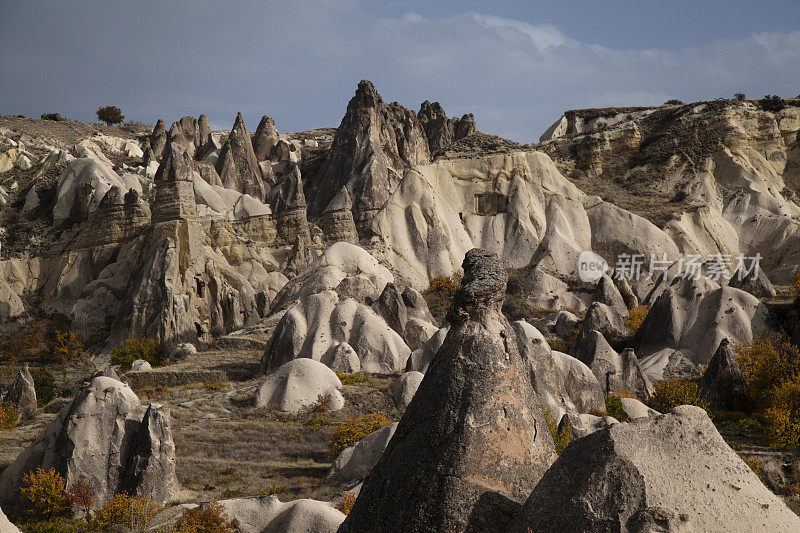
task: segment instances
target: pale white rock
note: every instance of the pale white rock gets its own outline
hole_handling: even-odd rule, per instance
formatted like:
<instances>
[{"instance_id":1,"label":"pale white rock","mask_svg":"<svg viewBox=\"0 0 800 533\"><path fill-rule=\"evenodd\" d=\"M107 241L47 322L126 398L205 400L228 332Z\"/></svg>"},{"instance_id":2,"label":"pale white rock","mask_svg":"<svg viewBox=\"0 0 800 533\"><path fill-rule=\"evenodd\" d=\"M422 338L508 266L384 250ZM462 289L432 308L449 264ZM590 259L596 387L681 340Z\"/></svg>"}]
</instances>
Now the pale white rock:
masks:
<instances>
[{"instance_id":1,"label":"pale white rock","mask_svg":"<svg viewBox=\"0 0 800 533\"><path fill-rule=\"evenodd\" d=\"M304 499L282 502L274 495L222 500L218 502L222 507L228 520L235 521L238 533L335 533L346 516L328 503L309 499Z\"/></svg>"},{"instance_id":2,"label":"pale white rock","mask_svg":"<svg viewBox=\"0 0 800 533\"><path fill-rule=\"evenodd\" d=\"M15 163L17 167L22 170L28 170L32 168L32 163L27 155L20 153L16 159Z\"/></svg>"},{"instance_id":3,"label":"pale white rock","mask_svg":"<svg viewBox=\"0 0 800 533\"><path fill-rule=\"evenodd\" d=\"M20 533L20 530L12 523L8 519L0 508L0 532L5 533Z\"/></svg>"},{"instance_id":4,"label":"pale white rock","mask_svg":"<svg viewBox=\"0 0 800 533\"><path fill-rule=\"evenodd\" d=\"M133 362L131 367L132 371L149 371L153 369L149 362L141 359L138 359Z\"/></svg>"},{"instance_id":5,"label":"pale white rock","mask_svg":"<svg viewBox=\"0 0 800 533\"><path fill-rule=\"evenodd\" d=\"M630 420L634 420L644 418L653 418L662 414L650 408L635 398L626 398L628 397L619 399L623 409L628 416Z\"/></svg>"},{"instance_id":6,"label":"pale white rock","mask_svg":"<svg viewBox=\"0 0 800 533\"><path fill-rule=\"evenodd\" d=\"M316 405L319 396L327 396L331 398L329 408L332 412L341 409L344 405L344 398L340 391L342 385L340 380L330 368L320 362L305 358L299 358L284 364L264 380L256 393L256 405L260 407L267 407L287 412L298 412Z\"/></svg>"},{"instance_id":7,"label":"pale white rock","mask_svg":"<svg viewBox=\"0 0 800 533\"><path fill-rule=\"evenodd\" d=\"M0 174L11 170L14 165L14 161L10 155L6 152L7 153L0 153Z\"/></svg>"}]
</instances>

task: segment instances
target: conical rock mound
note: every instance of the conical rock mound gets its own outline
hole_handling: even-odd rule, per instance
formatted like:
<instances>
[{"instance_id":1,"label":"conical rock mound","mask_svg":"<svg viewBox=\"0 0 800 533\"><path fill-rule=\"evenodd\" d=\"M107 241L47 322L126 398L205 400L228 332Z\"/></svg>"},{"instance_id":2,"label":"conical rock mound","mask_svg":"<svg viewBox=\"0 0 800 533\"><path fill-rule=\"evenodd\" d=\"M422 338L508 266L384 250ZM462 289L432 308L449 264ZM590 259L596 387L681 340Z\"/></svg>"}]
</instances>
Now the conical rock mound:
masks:
<instances>
[{"instance_id":1,"label":"conical rock mound","mask_svg":"<svg viewBox=\"0 0 800 533\"><path fill-rule=\"evenodd\" d=\"M447 532L496 530L516 509L556 457L552 440L544 421L539 403L527 377L516 347L514 330L500 312L508 275L496 254L474 248L467 253L463 263L465 275L448 317L452 327L432 362L417 392L408 406L386 451L365 482L350 514L339 532L372 531Z\"/></svg>"}]
</instances>

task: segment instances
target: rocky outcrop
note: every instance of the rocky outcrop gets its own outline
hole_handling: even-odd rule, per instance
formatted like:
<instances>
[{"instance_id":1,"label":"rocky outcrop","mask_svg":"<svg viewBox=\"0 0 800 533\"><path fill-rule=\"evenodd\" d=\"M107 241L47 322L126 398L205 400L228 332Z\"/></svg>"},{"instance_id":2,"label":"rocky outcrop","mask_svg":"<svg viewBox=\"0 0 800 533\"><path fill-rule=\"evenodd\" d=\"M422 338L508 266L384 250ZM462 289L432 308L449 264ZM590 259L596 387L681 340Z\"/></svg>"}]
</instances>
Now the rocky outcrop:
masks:
<instances>
[{"instance_id":1,"label":"rocky outcrop","mask_svg":"<svg viewBox=\"0 0 800 533\"><path fill-rule=\"evenodd\" d=\"M321 218L320 224L325 240L330 243L341 241L354 243L358 242L358 237L352 211L352 203L346 187L342 187L325 209Z\"/></svg>"},{"instance_id":2,"label":"rocky outcrop","mask_svg":"<svg viewBox=\"0 0 800 533\"><path fill-rule=\"evenodd\" d=\"M281 366L260 385L256 394L255 404L259 407L267 407L287 412L296 413L314 406L318 401L318 396L330 398L328 409L334 411L341 409L344 405L344 398L340 391L342 384L338 377L328 366L308 358L298 358Z\"/></svg>"},{"instance_id":3,"label":"rocky outcrop","mask_svg":"<svg viewBox=\"0 0 800 533\"><path fill-rule=\"evenodd\" d=\"M256 158L250 136L240 112L238 113L232 129L225 143L222 148L216 163L216 170L224 187L248 194L260 201L265 201L266 192L261 177L261 171Z\"/></svg>"},{"instance_id":4,"label":"rocky outcrop","mask_svg":"<svg viewBox=\"0 0 800 533\"><path fill-rule=\"evenodd\" d=\"M272 203L272 210L275 215L275 222L277 233L277 244L292 244L299 236L307 245L311 240L307 219L306 200L303 190L303 184L299 167L291 162L287 173L277 187Z\"/></svg>"},{"instance_id":5,"label":"rocky outcrop","mask_svg":"<svg viewBox=\"0 0 800 533\"><path fill-rule=\"evenodd\" d=\"M164 121L162 119L158 119L149 138L149 143L153 153L157 159L161 158L165 147L167 143L167 134Z\"/></svg>"},{"instance_id":6,"label":"rocky outcrop","mask_svg":"<svg viewBox=\"0 0 800 533\"><path fill-rule=\"evenodd\" d=\"M298 532L335 533L345 516L329 503L310 499L300 499L282 503L275 495L222 500L218 502L222 507L227 519L234 523L239 533L279 533Z\"/></svg>"},{"instance_id":7,"label":"rocky outcrop","mask_svg":"<svg viewBox=\"0 0 800 533\"><path fill-rule=\"evenodd\" d=\"M800 528L800 519L776 496L772 494L720 436L704 410L692 406L679 406L669 413L650 420L632 424L616 424L571 443L538 483L514 521L514 533L561 531L722 531L746 530L761 531L788 531Z\"/></svg>"},{"instance_id":8,"label":"rocky outcrop","mask_svg":"<svg viewBox=\"0 0 800 533\"><path fill-rule=\"evenodd\" d=\"M647 316L637 331L632 343L642 358L668 348L678 350L695 364L708 364L724 337L735 343L748 342L765 330L768 310L757 298L739 289L731 287L721 287L714 281L705 277L676 278L662 294L656 299Z\"/></svg>"},{"instance_id":9,"label":"rocky outcrop","mask_svg":"<svg viewBox=\"0 0 800 533\"><path fill-rule=\"evenodd\" d=\"M429 151L432 156L443 150L451 144L477 131L473 114L465 114L459 119L454 117L449 120L439 102L431 103L427 100L422 103L417 116L428 140Z\"/></svg>"},{"instance_id":10,"label":"rocky outcrop","mask_svg":"<svg viewBox=\"0 0 800 533\"><path fill-rule=\"evenodd\" d=\"M712 409L722 411L740 411L747 412L751 410L751 405L749 401L747 382L739 366L729 341L726 337L720 343L699 383L701 392L706 398Z\"/></svg>"},{"instance_id":11,"label":"rocky outcrop","mask_svg":"<svg viewBox=\"0 0 800 533\"><path fill-rule=\"evenodd\" d=\"M95 506L102 506L117 492L125 491L163 503L176 496L178 487L175 471L175 456L169 421L169 411L157 404L144 406L128 386L112 378L97 377L82 387L72 402L60 412L36 439L33 445L21 453L17 459L0 474L0 502L6 510L19 504L19 488L24 473L39 467L45 469L54 468L64 479L67 486L83 477L93 486Z\"/></svg>"},{"instance_id":12,"label":"rocky outcrop","mask_svg":"<svg viewBox=\"0 0 800 533\"><path fill-rule=\"evenodd\" d=\"M512 325L516 334L519 352L528 369L529 379L539 399L550 411L555 420L560 420L564 412L583 413L590 413L603 410L606 405L602 387L589 367L573 357L551 349L544 337L535 327L524 321L516 321Z\"/></svg>"},{"instance_id":13,"label":"rocky outcrop","mask_svg":"<svg viewBox=\"0 0 800 533\"><path fill-rule=\"evenodd\" d=\"M397 428L398 423L393 423L369 434L355 444L344 449L334 461L326 477L329 482L344 486L351 487L364 479L379 460Z\"/></svg>"},{"instance_id":14,"label":"rocky outcrop","mask_svg":"<svg viewBox=\"0 0 800 533\"><path fill-rule=\"evenodd\" d=\"M269 159L271 150L275 146L279 139L279 135L275 125L274 120L270 117L265 115L261 119L255 132L252 138L252 145L256 159L259 163Z\"/></svg>"},{"instance_id":15,"label":"rocky outcrop","mask_svg":"<svg viewBox=\"0 0 800 533\"><path fill-rule=\"evenodd\" d=\"M740 267L733 273L728 284L729 286L743 290L758 298L771 298L776 295L776 291L772 283L763 271L759 269L757 273L745 274L744 270Z\"/></svg>"},{"instance_id":16,"label":"rocky outcrop","mask_svg":"<svg viewBox=\"0 0 800 533\"><path fill-rule=\"evenodd\" d=\"M0 508L0 530L4 533L20 533L20 530L12 523L8 519Z\"/></svg>"},{"instance_id":17,"label":"rocky outcrop","mask_svg":"<svg viewBox=\"0 0 800 533\"><path fill-rule=\"evenodd\" d=\"M33 418L38 412L36 392L33 377L26 362L20 369L14 381L0 398L0 402L12 404L18 410L18 420L27 420Z\"/></svg>"},{"instance_id":18,"label":"rocky outcrop","mask_svg":"<svg viewBox=\"0 0 800 533\"><path fill-rule=\"evenodd\" d=\"M596 330L592 330L582 337L583 339L574 352L575 357L590 368L600 384L605 394L616 393L620 395L631 393L644 402L648 402L652 392L652 384L643 370L632 348L627 348L620 354L611 348L602 333Z\"/></svg>"},{"instance_id":19,"label":"rocky outcrop","mask_svg":"<svg viewBox=\"0 0 800 533\"><path fill-rule=\"evenodd\" d=\"M353 213L360 236L366 236L374 212L384 205L408 166L427 162L429 158L427 139L414 113L395 103L386 105L371 82L362 79L355 94L348 104L347 111L337 131L329 154L315 179L308 183L310 213L314 216L320 215L343 186L347 188L353 200Z\"/></svg>"},{"instance_id":20,"label":"rocky outcrop","mask_svg":"<svg viewBox=\"0 0 800 533\"><path fill-rule=\"evenodd\" d=\"M516 348L513 329L500 312L508 275L496 255L480 250L472 250L463 259L464 278L455 296L448 318L452 327L402 418L385 452L364 483L352 510L339 531L481 531L501 529L518 502L522 501L555 458L554 447L535 394L526 377L524 366Z\"/></svg>"}]
</instances>

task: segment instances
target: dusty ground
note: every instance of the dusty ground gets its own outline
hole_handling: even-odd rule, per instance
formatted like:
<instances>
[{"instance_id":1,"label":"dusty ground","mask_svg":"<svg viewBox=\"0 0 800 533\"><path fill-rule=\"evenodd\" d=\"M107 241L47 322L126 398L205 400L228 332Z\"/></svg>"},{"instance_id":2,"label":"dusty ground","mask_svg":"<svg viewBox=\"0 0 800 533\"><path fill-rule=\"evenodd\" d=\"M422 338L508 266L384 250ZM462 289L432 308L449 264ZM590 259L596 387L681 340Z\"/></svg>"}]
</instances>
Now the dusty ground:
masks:
<instances>
[{"instance_id":1,"label":"dusty ground","mask_svg":"<svg viewBox=\"0 0 800 533\"><path fill-rule=\"evenodd\" d=\"M277 493L282 501L305 497L329 500L339 496L345 488L328 484L324 478L332 462L326 451L331 435L338 424L348 418L383 410L391 420L400 419L388 389L395 376L362 376L363 382L343 385L346 407L338 412L287 414L253 406L253 399L259 379L242 379L257 372L261 350L238 349L205 351L191 361L158 369L154 372L221 370L238 380L224 382L189 383L171 386L145 386L134 389L145 404L155 400L171 409L173 436L176 448L176 470L182 487L177 502L198 502L238 496L254 495L263 490ZM11 463L55 415L41 413L34 422L11 431L0 431L0 469Z\"/></svg>"}]
</instances>

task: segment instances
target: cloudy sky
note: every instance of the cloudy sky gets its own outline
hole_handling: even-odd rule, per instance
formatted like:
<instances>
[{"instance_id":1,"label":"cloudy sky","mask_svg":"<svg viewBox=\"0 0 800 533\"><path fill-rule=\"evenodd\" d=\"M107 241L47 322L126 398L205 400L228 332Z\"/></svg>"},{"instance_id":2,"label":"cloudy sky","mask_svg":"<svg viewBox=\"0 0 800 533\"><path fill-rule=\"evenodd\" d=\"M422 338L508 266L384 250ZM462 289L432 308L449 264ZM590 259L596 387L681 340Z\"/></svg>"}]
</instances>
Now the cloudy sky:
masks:
<instances>
[{"instance_id":1,"label":"cloudy sky","mask_svg":"<svg viewBox=\"0 0 800 533\"><path fill-rule=\"evenodd\" d=\"M198 0L94 0L76 1L0 0L0 113L32 116L55 111L74 119L91 120L100 105L119 105L129 120L151 123L161 116L168 124L184 115L206 114L215 128L228 129L239 110L252 130L264 113L274 117L280 132L338 125L359 79L371 79L387 102L395 100L417 111L422 100L440 101L449 115L474 112L480 130L525 142L535 140L565 109L617 105L657 105L671 98L692 101L730 96L739 91L758 98L769 92L792 98L800 93L800 0L613 1L603 0L538 2L514 1L312 1Z\"/></svg>"}]
</instances>

